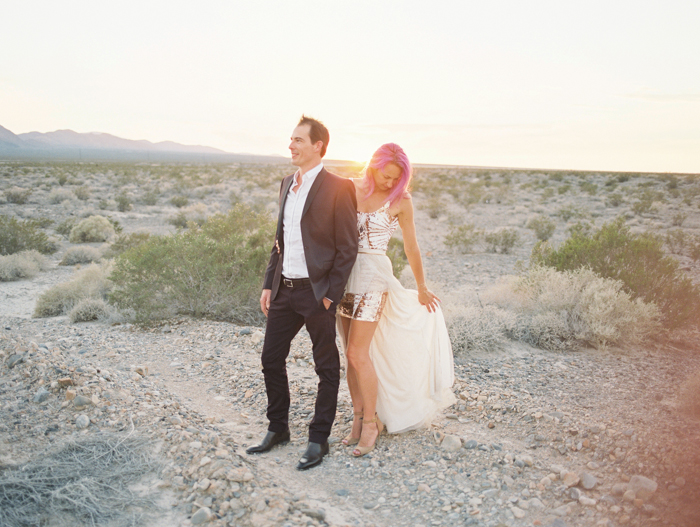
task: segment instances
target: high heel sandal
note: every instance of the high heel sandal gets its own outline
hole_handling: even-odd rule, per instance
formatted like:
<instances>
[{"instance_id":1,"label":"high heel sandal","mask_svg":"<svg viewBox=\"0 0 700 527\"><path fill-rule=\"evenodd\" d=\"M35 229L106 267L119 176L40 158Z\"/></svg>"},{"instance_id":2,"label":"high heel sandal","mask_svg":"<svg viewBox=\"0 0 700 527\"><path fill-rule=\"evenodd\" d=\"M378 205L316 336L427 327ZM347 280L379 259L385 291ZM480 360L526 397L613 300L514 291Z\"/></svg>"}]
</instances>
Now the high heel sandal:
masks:
<instances>
[{"instance_id":1,"label":"high heel sandal","mask_svg":"<svg viewBox=\"0 0 700 527\"><path fill-rule=\"evenodd\" d=\"M372 451L375 447L378 440L384 429L384 425L378 417L378 416L375 412L374 418L370 420L365 420L364 423L376 423L378 433L373 444L367 447L358 446L353 450L352 454L356 457L360 457L365 455Z\"/></svg>"},{"instance_id":2,"label":"high heel sandal","mask_svg":"<svg viewBox=\"0 0 700 527\"><path fill-rule=\"evenodd\" d=\"M360 439L359 437L353 437L352 434L352 429L350 433L344 438L340 442L346 446L352 446L358 443ZM353 416L360 416L360 420L363 420L363 412L353 412Z\"/></svg>"}]
</instances>

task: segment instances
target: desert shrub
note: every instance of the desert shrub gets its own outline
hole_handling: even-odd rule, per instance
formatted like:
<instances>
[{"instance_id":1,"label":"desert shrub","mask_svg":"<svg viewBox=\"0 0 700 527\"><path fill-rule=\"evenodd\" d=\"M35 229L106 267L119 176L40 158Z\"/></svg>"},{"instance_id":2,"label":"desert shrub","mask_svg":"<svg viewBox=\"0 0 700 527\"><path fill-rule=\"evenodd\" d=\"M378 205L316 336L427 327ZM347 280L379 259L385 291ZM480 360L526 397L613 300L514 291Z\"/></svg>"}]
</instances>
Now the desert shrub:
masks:
<instances>
[{"instance_id":1,"label":"desert shrub","mask_svg":"<svg viewBox=\"0 0 700 527\"><path fill-rule=\"evenodd\" d=\"M437 219L442 212L444 211L445 207L444 201L438 196L432 196L425 200L421 206L422 209L426 210L429 217L433 219Z\"/></svg>"},{"instance_id":2,"label":"desert shrub","mask_svg":"<svg viewBox=\"0 0 700 527\"><path fill-rule=\"evenodd\" d=\"M175 216L168 218L167 222L172 225L179 229L186 229L188 225L188 221L187 216L184 212L180 211Z\"/></svg>"},{"instance_id":3,"label":"desert shrub","mask_svg":"<svg viewBox=\"0 0 700 527\"><path fill-rule=\"evenodd\" d=\"M104 210L106 210L110 208L110 204L111 205L109 201L105 199L101 199L100 201L99 199L98 205L99 209Z\"/></svg>"},{"instance_id":4,"label":"desert shrub","mask_svg":"<svg viewBox=\"0 0 700 527\"><path fill-rule=\"evenodd\" d=\"M11 216L0 215L0 255L6 255L28 250L35 250L43 254L51 254L57 251L56 243L47 236L41 229L41 222L37 220L19 220Z\"/></svg>"},{"instance_id":5,"label":"desert shrub","mask_svg":"<svg viewBox=\"0 0 700 527\"><path fill-rule=\"evenodd\" d=\"M89 199L91 194L89 187L82 185L84 186L76 187L73 191L73 192L78 199L82 201L85 201Z\"/></svg>"},{"instance_id":6,"label":"desert shrub","mask_svg":"<svg viewBox=\"0 0 700 527\"><path fill-rule=\"evenodd\" d=\"M653 205L653 201L649 200L638 200L632 204L631 209L635 214L640 215L654 212L658 209Z\"/></svg>"},{"instance_id":7,"label":"desert shrub","mask_svg":"<svg viewBox=\"0 0 700 527\"><path fill-rule=\"evenodd\" d=\"M555 214L562 218L563 221L567 222L573 218L584 218L589 216L589 213L585 210L581 208L571 204L560 207Z\"/></svg>"},{"instance_id":8,"label":"desert shrub","mask_svg":"<svg viewBox=\"0 0 700 527\"><path fill-rule=\"evenodd\" d=\"M145 205L151 206L156 205L158 200L159 194L156 190L152 189L148 189L143 196L142 200Z\"/></svg>"},{"instance_id":9,"label":"desert shrub","mask_svg":"<svg viewBox=\"0 0 700 527\"><path fill-rule=\"evenodd\" d=\"M141 244L149 240L151 235L149 233L139 232L137 233L126 234L121 234L117 237L106 251L104 255L105 258L113 258L131 248Z\"/></svg>"},{"instance_id":10,"label":"desert shrub","mask_svg":"<svg viewBox=\"0 0 700 527\"><path fill-rule=\"evenodd\" d=\"M449 309L445 316L451 343L455 354L471 351L490 351L500 348L507 339L506 336L507 328L512 325L513 313L492 305L483 306L471 304L464 306L459 306L459 310Z\"/></svg>"},{"instance_id":11,"label":"desert shrub","mask_svg":"<svg viewBox=\"0 0 700 527\"><path fill-rule=\"evenodd\" d=\"M31 278L40 272L47 269L49 265L46 257L37 251L33 250L29 250L5 256L0 256L0 282L20 280L27 278Z\"/></svg>"},{"instance_id":12,"label":"desert shrub","mask_svg":"<svg viewBox=\"0 0 700 527\"><path fill-rule=\"evenodd\" d=\"M66 237L69 237L71 231L76 224L77 223L77 219L73 217L69 217L62 221L55 227L55 231L60 234Z\"/></svg>"},{"instance_id":13,"label":"desert shrub","mask_svg":"<svg viewBox=\"0 0 700 527\"><path fill-rule=\"evenodd\" d=\"M614 192L608 196L606 201L609 207L610 206L617 207L620 205L624 202L623 195L618 192Z\"/></svg>"},{"instance_id":14,"label":"desert shrub","mask_svg":"<svg viewBox=\"0 0 700 527\"><path fill-rule=\"evenodd\" d=\"M176 313L254 323L260 323L263 319L258 307L261 283L269 258L269 250L274 236L275 224L269 215L255 212L242 205L237 205L226 215L218 214L211 217L201 227L191 224L189 229L169 236L155 236L116 257L112 279L116 285L111 297L118 307L133 309L137 320L142 322L170 317Z\"/></svg>"},{"instance_id":15,"label":"desert shrub","mask_svg":"<svg viewBox=\"0 0 700 527\"><path fill-rule=\"evenodd\" d=\"M556 227L556 223L545 215L539 215L529 219L526 225L526 228L534 230L536 236L538 240L547 241L552 235Z\"/></svg>"},{"instance_id":16,"label":"desert shrub","mask_svg":"<svg viewBox=\"0 0 700 527\"><path fill-rule=\"evenodd\" d=\"M57 180L60 186L61 186L65 185L68 180L68 175L65 173L61 173L57 176Z\"/></svg>"},{"instance_id":17,"label":"desert shrub","mask_svg":"<svg viewBox=\"0 0 700 527\"><path fill-rule=\"evenodd\" d=\"M581 181L579 185L581 190L589 194L590 195L594 195L596 194L598 189L597 185L591 182L585 181Z\"/></svg>"},{"instance_id":18,"label":"desert shrub","mask_svg":"<svg viewBox=\"0 0 700 527\"><path fill-rule=\"evenodd\" d=\"M115 234L115 230L111 222L105 217L98 215L94 215L82 220L71 229L69 240L72 243L78 243L101 242L106 241Z\"/></svg>"},{"instance_id":19,"label":"desert shrub","mask_svg":"<svg viewBox=\"0 0 700 527\"><path fill-rule=\"evenodd\" d=\"M700 370L697 370L688 377L680 387L679 400L681 409L685 412L696 418L700 418Z\"/></svg>"},{"instance_id":20,"label":"desert shrub","mask_svg":"<svg viewBox=\"0 0 700 527\"><path fill-rule=\"evenodd\" d=\"M671 221L672 225L676 227L681 227L687 218L687 214L686 214L682 212L677 212L679 213L676 213L672 216Z\"/></svg>"},{"instance_id":21,"label":"desert shrub","mask_svg":"<svg viewBox=\"0 0 700 527\"><path fill-rule=\"evenodd\" d=\"M617 176L617 180L619 183L623 183L629 181L630 177L628 174L620 174Z\"/></svg>"},{"instance_id":22,"label":"desert shrub","mask_svg":"<svg viewBox=\"0 0 700 527\"><path fill-rule=\"evenodd\" d=\"M25 204L27 201L33 190L31 189L26 189L19 187L15 186L4 191L4 196L7 202L17 204Z\"/></svg>"},{"instance_id":23,"label":"desert shrub","mask_svg":"<svg viewBox=\"0 0 700 527\"><path fill-rule=\"evenodd\" d=\"M544 202L555 195L555 191L553 187L546 187L543 191L542 195L541 196L541 200Z\"/></svg>"},{"instance_id":24,"label":"desert shrub","mask_svg":"<svg viewBox=\"0 0 700 527\"><path fill-rule=\"evenodd\" d=\"M483 234L487 252L507 254L520 242L520 236L516 229L509 228L504 228Z\"/></svg>"},{"instance_id":25,"label":"desert shrub","mask_svg":"<svg viewBox=\"0 0 700 527\"><path fill-rule=\"evenodd\" d=\"M83 298L77 302L73 308L68 313L69 318L72 323L83 322L108 319L113 317L115 309L111 306L102 298Z\"/></svg>"},{"instance_id":26,"label":"desert shrub","mask_svg":"<svg viewBox=\"0 0 700 527\"><path fill-rule=\"evenodd\" d=\"M510 321L504 320L506 334L512 339L526 342L545 349L562 350L586 344L600 348L610 345L634 344L642 341L659 329L660 312L655 305L645 303L640 299L635 300L623 290L623 284L619 281L601 277L587 268L561 272L549 267L535 266L519 277L505 277L483 294L485 301L515 314Z\"/></svg>"},{"instance_id":27,"label":"desert shrub","mask_svg":"<svg viewBox=\"0 0 700 527\"><path fill-rule=\"evenodd\" d=\"M42 293L37 300L33 316L39 318L57 316L68 313L82 300L87 298L100 299L106 299L107 295L112 288L112 284L108 278L112 267L110 262L99 264L93 264L79 271L72 280L57 285Z\"/></svg>"},{"instance_id":28,"label":"desert shrub","mask_svg":"<svg viewBox=\"0 0 700 527\"><path fill-rule=\"evenodd\" d=\"M188 197L183 195L179 195L177 196L173 196L169 201L171 204L178 208L180 208L184 207L188 205L189 201Z\"/></svg>"},{"instance_id":29,"label":"desert shrub","mask_svg":"<svg viewBox=\"0 0 700 527\"><path fill-rule=\"evenodd\" d=\"M99 249L88 246L75 246L68 249L61 260L59 265L65 265L63 266L96 262L101 259L101 253Z\"/></svg>"},{"instance_id":30,"label":"desert shrub","mask_svg":"<svg viewBox=\"0 0 700 527\"><path fill-rule=\"evenodd\" d=\"M386 254L390 259L392 263L393 276L400 277L403 270L409 262L405 254L403 241L397 238L390 238Z\"/></svg>"},{"instance_id":31,"label":"desert shrub","mask_svg":"<svg viewBox=\"0 0 700 527\"><path fill-rule=\"evenodd\" d=\"M463 253L468 253L472 251L473 246L479 243L483 235L482 231L478 229L472 224L461 224L463 225L452 226L444 240L444 244L451 249L457 250Z\"/></svg>"},{"instance_id":32,"label":"desert shrub","mask_svg":"<svg viewBox=\"0 0 700 527\"><path fill-rule=\"evenodd\" d=\"M533 250L530 262L552 267L561 271L578 269L587 267L603 277L621 281L626 292L649 303L655 303L661 311L664 325L671 329L698 323L697 313L700 306L700 291L680 269L676 260L663 254L663 240L659 237L648 233L632 234L621 217L614 221L603 225L600 229L589 234L574 233L556 250L539 247L537 253Z\"/></svg>"},{"instance_id":33,"label":"desert shrub","mask_svg":"<svg viewBox=\"0 0 700 527\"><path fill-rule=\"evenodd\" d=\"M559 182L563 181L564 175L560 172L549 173L549 179Z\"/></svg>"},{"instance_id":34,"label":"desert shrub","mask_svg":"<svg viewBox=\"0 0 700 527\"><path fill-rule=\"evenodd\" d=\"M565 184L560 186L559 186L557 190L558 194L562 195L569 191L571 189L571 185L569 184Z\"/></svg>"},{"instance_id":35,"label":"desert shrub","mask_svg":"<svg viewBox=\"0 0 700 527\"><path fill-rule=\"evenodd\" d=\"M69 190L64 188L57 188L51 190L48 199L50 204L59 204L65 201L74 201L76 198L75 194Z\"/></svg>"},{"instance_id":36,"label":"desert shrub","mask_svg":"<svg viewBox=\"0 0 700 527\"><path fill-rule=\"evenodd\" d=\"M120 192L115 199L117 205L117 209L121 212L125 212L131 210L132 206L131 198L124 192Z\"/></svg>"}]
</instances>

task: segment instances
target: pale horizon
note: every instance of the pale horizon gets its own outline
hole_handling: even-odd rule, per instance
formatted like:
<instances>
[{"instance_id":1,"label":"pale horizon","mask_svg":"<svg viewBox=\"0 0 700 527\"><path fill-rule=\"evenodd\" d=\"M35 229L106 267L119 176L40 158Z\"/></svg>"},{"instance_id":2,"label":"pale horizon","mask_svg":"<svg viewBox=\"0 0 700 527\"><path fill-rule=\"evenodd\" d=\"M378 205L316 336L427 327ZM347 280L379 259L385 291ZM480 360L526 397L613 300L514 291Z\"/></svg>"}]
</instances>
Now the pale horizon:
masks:
<instances>
[{"instance_id":1,"label":"pale horizon","mask_svg":"<svg viewBox=\"0 0 700 527\"><path fill-rule=\"evenodd\" d=\"M578 5L549 2L434 2L356 2L348 6L312 1L299 5L278 1L239 5L216 1L191 9L190 4L121 2L118 7L78 1L65 6L46 1L31 1L8 8L0 38L0 46L9 51L0 55L0 124L16 134L70 129L80 133L101 132L127 139L209 146L233 153L288 156L289 134L302 113L321 119L332 133L327 158L363 162L384 142L400 143L415 164L602 171L700 173L700 39L693 22L700 19L700 5L692 2L590 2Z\"/></svg>"}]
</instances>

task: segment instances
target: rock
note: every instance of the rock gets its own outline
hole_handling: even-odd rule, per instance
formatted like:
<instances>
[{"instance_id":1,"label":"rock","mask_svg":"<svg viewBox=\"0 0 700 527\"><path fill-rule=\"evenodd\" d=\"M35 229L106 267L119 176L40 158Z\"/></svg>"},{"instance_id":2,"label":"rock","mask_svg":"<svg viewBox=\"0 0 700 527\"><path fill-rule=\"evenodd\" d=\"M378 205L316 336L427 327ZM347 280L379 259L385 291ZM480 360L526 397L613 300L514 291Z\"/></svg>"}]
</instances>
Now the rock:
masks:
<instances>
[{"instance_id":1,"label":"rock","mask_svg":"<svg viewBox=\"0 0 700 527\"><path fill-rule=\"evenodd\" d=\"M430 488L427 484L423 483L422 483L418 485L417 489L420 493L421 492L429 493L431 489Z\"/></svg>"},{"instance_id":2,"label":"rock","mask_svg":"<svg viewBox=\"0 0 700 527\"><path fill-rule=\"evenodd\" d=\"M39 389L35 394L33 399L35 403L42 403L48 399L50 395L50 392L48 391L42 386Z\"/></svg>"},{"instance_id":3,"label":"rock","mask_svg":"<svg viewBox=\"0 0 700 527\"><path fill-rule=\"evenodd\" d=\"M339 489L335 491L336 495L343 497L349 495L349 491L345 489Z\"/></svg>"},{"instance_id":4,"label":"rock","mask_svg":"<svg viewBox=\"0 0 700 527\"><path fill-rule=\"evenodd\" d=\"M588 506L595 506L598 502L594 499L589 498L585 496L581 496L578 500L581 505Z\"/></svg>"},{"instance_id":5,"label":"rock","mask_svg":"<svg viewBox=\"0 0 700 527\"><path fill-rule=\"evenodd\" d=\"M635 475L630 480L627 488L635 492L636 497L646 501L655 493L658 487L658 484L652 480L643 476Z\"/></svg>"},{"instance_id":6,"label":"rock","mask_svg":"<svg viewBox=\"0 0 700 527\"><path fill-rule=\"evenodd\" d=\"M623 495L623 500L630 502L633 502L636 498L636 493L631 489L627 489Z\"/></svg>"},{"instance_id":7,"label":"rock","mask_svg":"<svg viewBox=\"0 0 700 527\"><path fill-rule=\"evenodd\" d=\"M81 414L76 417L75 424L78 429L84 429L88 427L90 423L90 420L88 416L84 414Z\"/></svg>"},{"instance_id":8,"label":"rock","mask_svg":"<svg viewBox=\"0 0 700 527\"><path fill-rule=\"evenodd\" d=\"M560 518L556 518L550 525L550 527L567 527L566 523L561 519Z\"/></svg>"},{"instance_id":9,"label":"rock","mask_svg":"<svg viewBox=\"0 0 700 527\"><path fill-rule=\"evenodd\" d=\"M363 504L363 508L369 510L377 509L376 508L380 506L379 505L377 502L373 501L369 502L367 502Z\"/></svg>"},{"instance_id":10,"label":"rock","mask_svg":"<svg viewBox=\"0 0 700 527\"><path fill-rule=\"evenodd\" d=\"M627 484L625 483L617 483L612 486L612 487L611 491L614 496L621 496L626 492L627 488Z\"/></svg>"},{"instance_id":11,"label":"rock","mask_svg":"<svg viewBox=\"0 0 700 527\"><path fill-rule=\"evenodd\" d=\"M148 367L139 365L134 368L134 372L138 374L143 377L149 376L148 375Z\"/></svg>"},{"instance_id":12,"label":"rock","mask_svg":"<svg viewBox=\"0 0 700 527\"><path fill-rule=\"evenodd\" d=\"M454 452L460 450L462 446L461 440L457 435L446 434L441 444L441 449L445 450L449 452Z\"/></svg>"},{"instance_id":13,"label":"rock","mask_svg":"<svg viewBox=\"0 0 700 527\"><path fill-rule=\"evenodd\" d=\"M64 378L58 379L58 383L61 387L65 387L72 386L74 385L72 378L68 377Z\"/></svg>"},{"instance_id":14,"label":"rock","mask_svg":"<svg viewBox=\"0 0 700 527\"><path fill-rule=\"evenodd\" d=\"M515 518L520 519L524 518L526 514L526 512L518 507L515 506L511 508L511 512L512 512Z\"/></svg>"},{"instance_id":15,"label":"rock","mask_svg":"<svg viewBox=\"0 0 700 527\"><path fill-rule=\"evenodd\" d=\"M65 393L65 397L67 401L71 401L71 400L75 399L76 395L77 395L75 390L69 389L67 389Z\"/></svg>"},{"instance_id":16,"label":"rock","mask_svg":"<svg viewBox=\"0 0 700 527\"><path fill-rule=\"evenodd\" d=\"M495 424L492 420L491 422L489 422L487 426L488 426L489 429L491 429L495 428Z\"/></svg>"},{"instance_id":17,"label":"rock","mask_svg":"<svg viewBox=\"0 0 700 527\"><path fill-rule=\"evenodd\" d=\"M596 477L588 473L581 474L581 479L580 483L583 488L587 490L591 490L594 489L598 482Z\"/></svg>"},{"instance_id":18,"label":"rock","mask_svg":"<svg viewBox=\"0 0 700 527\"><path fill-rule=\"evenodd\" d=\"M470 450L472 449L476 449L478 445L478 443L477 441L472 439L473 440L469 440L464 444L465 448Z\"/></svg>"},{"instance_id":19,"label":"rock","mask_svg":"<svg viewBox=\"0 0 700 527\"><path fill-rule=\"evenodd\" d=\"M483 493L484 497L488 499L494 498L499 495L499 490L497 489L489 489L484 492Z\"/></svg>"},{"instance_id":20,"label":"rock","mask_svg":"<svg viewBox=\"0 0 700 527\"><path fill-rule=\"evenodd\" d=\"M18 364L24 361L24 356L19 354L14 354L9 357L9 358L7 362L8 368L12 368Z\"/></svg>"},{"instance_id":21,"label":"rock","mask_svg":"<svg viewBox=\"0 0 700 527\"><path fill-rule=\"evenodd\" d=\"M441 444L445 437L445 435L442 431L438 430L437 430L433 432L433 436L435 441L437 444Z\"/></svg>"},{"instance_id":22,"label":"rock","mask_svg":"<svg viewBox=\"0 0 700 527\"><path fill-rule=\"evenodd\" d=\"M264 337L263 331L257 330L251 335L250 340L253 345L256 345L263 341Z\"/></svg>"},{"instance_id":23,"label":"rock","mask_svg":"<svg viewBox=\"0 0 700 527\"><path fill-rule=\"evenodd\" d=\"M567 472L562 475L562 483L568 487L572 487L577 485L580 481L580 477L574 472Z\"/></svg>"},{"instance_id":24,"label":"rock","mask_svg":"<svg viewBox=\"0 0 700 527\"><path fill-rule=\"evenodd\" d=\"M677 477L675 480L675 485L679 487L684 487L686 483L686 480L682 477Z\"/></svg>"},{"instance_id":25,"label":"rock","mask_svg":"<svg viewBox=\"0 0 700 527\"><path fill-rule=\"evenodd\" d=\"M569 504L568 506L566 504L550 510L549 512L554 515L557 516L562 517L567 516L570 512Z\"/></svg>"},{"instance_id":26,"label":"rock","mask_svg":"<svg viewBox=\"0 0 700 527\"><path fill-rule=\"evenodd\" d=\"M320 521L325 521L326 514L323 509L300 509L302 513L311 518Z\"/></svg>"},{"instance_id":27,"label":"rock","mask_svg":"<svg viewBox=\"0 0 700 527\"><path fill-rule=\"evenodd\" d=\"M183 420L180 416L176 415L172 416L171 415L170 420L171 424L176 425L181 425L183 424Z\"/></svg>"},{"instance_id":28,"label":"rock","mask_svg":"<svg viewBox=\"0 0 700 527\"><path fill-rule=\"evenodd\" d=\"M193 525L199 525L208 522L212 519L213 515L211 510L207 507L203 507L198 510L195 514L193 514L190 520Z\"/></svg>"},{"instance_id":29,"label":"rock","mask_svg":"<svg viewBox=\"0 0 700 527\"><path fill-rule=\"evenodd\" d=\"M93 403L92 399L88 397L81 395L77 395L74 400L73 398L73 403L75 407L82 407L92 405Z\"/></svg>"},{"instance_id":30,"label":"rock","mask_svg":"<svg viewBox=\"0 0 700 527\"><path fill-rule=\"evenodd\" d=\"M516 461L518 460L522 462L525 466L532 467L534 463L532 456L526 455L521 455L516 457Z\"/></svg>"},{"instance_id":31,"label":"rock","mask_svg":"<svg viewBox=\"0 0 700 527\"><path fill-rule=\"evenodd\" d=\"M527 502L529 507L539 510L541 510L545 508L544 504L540 499L536 498L532 498Z\"/></svg>"},{"instance_id":32,"label":"rock","mask_svg":"<svg viewBox=\"0 0 700 527\"><path fill-rule=\"evenodd\" d=\"M583 494L580 489L574 487L569 489L568 494L571 500L578 501L583 495Z\"/></svg>"}]
</instances>

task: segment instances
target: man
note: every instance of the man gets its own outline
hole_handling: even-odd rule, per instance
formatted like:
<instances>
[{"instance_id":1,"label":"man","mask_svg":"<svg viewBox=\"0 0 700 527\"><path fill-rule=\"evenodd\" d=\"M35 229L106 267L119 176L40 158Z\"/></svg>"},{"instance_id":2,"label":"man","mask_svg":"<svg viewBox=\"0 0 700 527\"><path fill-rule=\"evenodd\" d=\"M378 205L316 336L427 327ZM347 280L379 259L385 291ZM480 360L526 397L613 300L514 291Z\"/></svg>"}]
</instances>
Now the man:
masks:
<instances>
[{"instance_id":1,"label":"man","mask_svg":"<svg viewBox=\"0 0 700 527\"><path fill-rule=\"evenodd\" d=\"M329 449L327 440L335 417L340 376L339 353L336 344L335 309L341 298L358 250L356 199L353 183L326 171L322 162L329 140L328 129L317 120L302 116L292 135L290 146L292 164L298 167L298 172L283 179L280 194L280 208L274 245L266 272L260 301L262 311L268 318L261 360L268 399L267 416L269 420L268 432L260 444L247 449L248 454L266 452L276 445L290 440L288 417L290 398L286 365L292 339L305 324L312 341L315 370L319 378L314 417L310 425L308 446L297 466L301 471L319 464Z\"/></svg>"}]
</instances>

